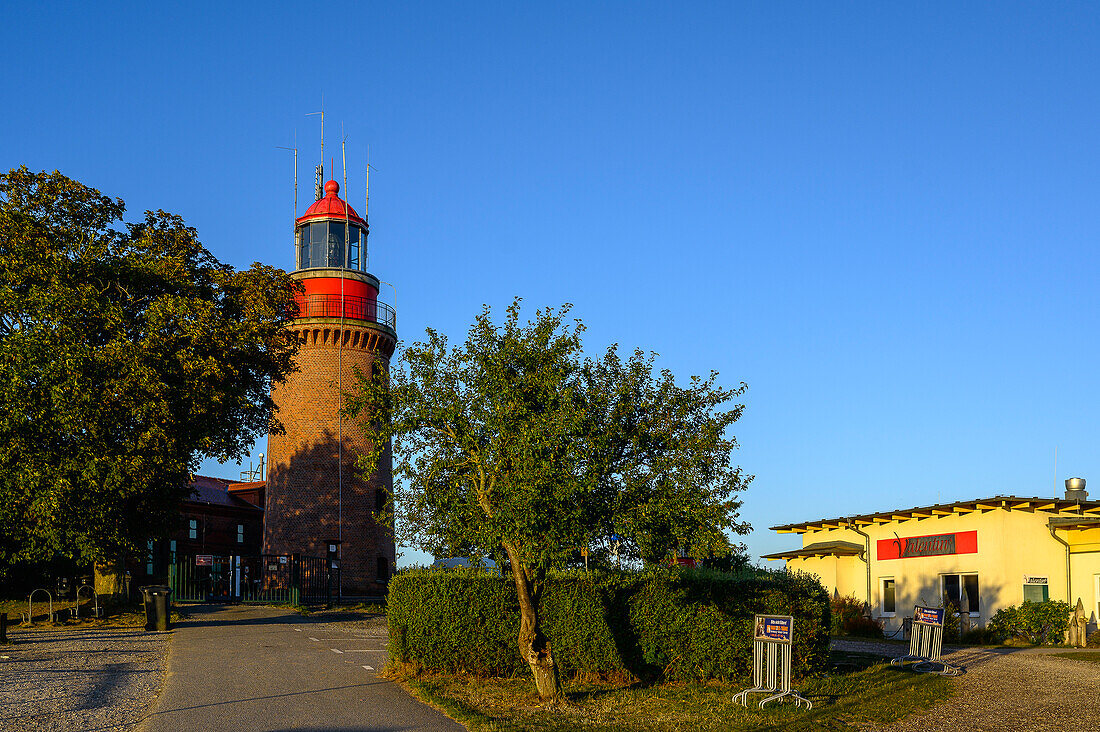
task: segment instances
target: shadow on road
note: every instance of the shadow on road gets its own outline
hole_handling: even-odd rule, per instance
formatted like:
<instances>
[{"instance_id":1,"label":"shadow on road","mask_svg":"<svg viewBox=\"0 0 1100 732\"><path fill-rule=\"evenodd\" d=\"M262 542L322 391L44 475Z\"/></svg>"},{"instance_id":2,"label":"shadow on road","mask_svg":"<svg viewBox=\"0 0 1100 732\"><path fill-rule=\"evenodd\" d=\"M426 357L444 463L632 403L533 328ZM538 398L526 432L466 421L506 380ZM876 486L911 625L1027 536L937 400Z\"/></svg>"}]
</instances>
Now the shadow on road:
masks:
<instances>
[{"instance_id":1,"label":"shadow on road","mask_svg":"<svg viewBox=\"0 0 1100 732\"><path fill-rule=\"evenodd\" d=\"M155 717L163 714L236 704L245 702L260 701L322 693L327 692L369 687L389 683L381 680L364 683L347 685L261 696L244 697L224 701L160 709L150 717Z\"/></svg>"}]
</instances>

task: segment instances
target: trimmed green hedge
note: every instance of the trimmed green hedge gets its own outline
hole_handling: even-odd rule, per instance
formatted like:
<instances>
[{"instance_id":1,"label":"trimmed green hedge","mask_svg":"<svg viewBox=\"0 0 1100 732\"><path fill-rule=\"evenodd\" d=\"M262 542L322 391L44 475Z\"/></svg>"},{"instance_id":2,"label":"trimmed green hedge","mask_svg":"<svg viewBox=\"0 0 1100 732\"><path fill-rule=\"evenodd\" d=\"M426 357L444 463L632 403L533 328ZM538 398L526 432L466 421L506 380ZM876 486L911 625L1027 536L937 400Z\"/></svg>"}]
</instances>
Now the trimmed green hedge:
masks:
<instances>
[{"instance_id":1,"label":"trimmed green hedge","mask_svg":"<svg viewBox=\"0 0 1100 732\"><path fill-rule=\"evenodd\" d=\"M794 674L801 675L823 669L827 660L830 619L829 596L814 576L783 572L738 576L703 570L677 570L632 574L601 575L576 573L556 575L547 582L540 610L560 671L566 676L581 672L611 674L627 672L639 678L674 680L726 679L751 674L752 620L754 613L787 614L795 616ZM389 587L388 608L391 658L398 663L415 662L425 669L491 675L510 675L528 672L518 652L519 609L512 580L460 571L410 570L395 575Z\"/></svg>"}]
</instances>

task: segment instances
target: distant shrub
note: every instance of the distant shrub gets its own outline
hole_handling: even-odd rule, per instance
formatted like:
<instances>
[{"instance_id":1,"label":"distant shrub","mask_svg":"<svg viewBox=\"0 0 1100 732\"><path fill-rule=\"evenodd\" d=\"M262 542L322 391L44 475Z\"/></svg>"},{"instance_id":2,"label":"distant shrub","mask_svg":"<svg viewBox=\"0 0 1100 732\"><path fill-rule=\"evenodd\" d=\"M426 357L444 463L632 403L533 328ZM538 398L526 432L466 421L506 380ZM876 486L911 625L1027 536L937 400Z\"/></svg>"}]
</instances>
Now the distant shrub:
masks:
<instances>
[{"instance_id":1,"label":"distant shrub","mask_svg":"<svg viewBox=\"0 0 1100 732\"><path fill-rule=\"evenodd\" d=\"M960 639L961 643L969 645L990 645L997 642L995 633L988 627L974 627L963 633Z\"/></svg>"},{"instance_id":2,"label":"distant shrub","mask_svg":"<svg viewBox=\"0 0 1100 732\"><path fill-rule=\"evenodd\" d=\"M852 596L839 597L835 595L830 601L831 617L832 615L830 631L833 636L850 636L880 639L884 637L882 622L870 618L866 603Z\"/></svg>"},{"instance_id":3,"label":"distant shrub","mask_svg":"<svg viewBox=\"0 0 1100 732\"><path fill-rule=\"evenodd\" d=\"M866 604L853 596L835 596L830 599L831 623L830 632L834 635L844 635L844 625L856 618L863 617L866 613Z\"/></svg>"},{"instance_id":4,"label":"distant shrub","mask_svg":"<svg viewBox=\"0 0 1100 732\"><path fill-rule=\"evenodd\" d=\"M567 677L578 673L619 674L668 680L729 679L751 672L753 615L757 613L793 615L795 619L794 669L798 675L820 670L827 664L830 611L826 592L814 576L784 572L729 574L712 570L658 570L641 573L566 573L549 578L539 607L559 670ZM391 660L424 669L490 675L506 675L529 672L517 649L519 610L512 579L449 571L422 570L398 573L390 583L388 601Z\"/></svg>"},{"instance_id":5,"label":"distant shrub","mask_svg":"<svg viewBox=\"0 0 1100 732\"><path fill-rule=\"evenodd\" d=\"M960 634L960 613L957 605L949 601L945 597L943 629L942 634L942 642L946 644L957 644L962 642Z\"/></svg>"},{"instance_id":6,"label":"distant shrub","mask_svg":"<svg viewBox=\"0 0 1100 732\"><path fill-rule=\"evenodd\" d=\"M1068 625L1071 609L1069 604L1063 601L1051 600L1037 603L1024 601L1020 606L1012 606L999 610L990 621L988 627L998 640L1005 641L1023 639L1033 644L1061 643Z\"/></svg>"},{"instance_id":7,"label":"distant shrub","mask_svg":"<svg viewBox=\"0 0 1100 732\"><path fill-rule=\"evenodd\" d=\"M845 635L849 636L876 639L883 639L885 636L882 621L867 617L859 617L846 622L843 629Z\"/></svg>"},{"instance_id":8,"label":"distant shrub","mask_svg":"<svg viewBox=\"0 0 1100 732\"><path fill-rule=\"evenodd\" d=\"M1086 641L1086 647L1100 647L1100 628L1089 635Z\"/></svg>"}]
</instances>

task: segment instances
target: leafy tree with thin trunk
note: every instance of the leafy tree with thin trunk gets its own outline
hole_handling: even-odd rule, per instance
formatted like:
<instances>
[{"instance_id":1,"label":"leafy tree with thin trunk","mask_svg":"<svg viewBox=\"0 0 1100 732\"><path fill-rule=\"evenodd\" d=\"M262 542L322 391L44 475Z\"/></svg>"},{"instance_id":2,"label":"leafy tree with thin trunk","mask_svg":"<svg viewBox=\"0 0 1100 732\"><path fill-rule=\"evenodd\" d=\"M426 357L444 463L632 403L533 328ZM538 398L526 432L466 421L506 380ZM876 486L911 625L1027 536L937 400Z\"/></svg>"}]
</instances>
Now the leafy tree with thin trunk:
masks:
<instances>
[{"instance_id":1,"label":"leafy tree with thin trunk","mask_svg":"<svg viewBox=\"0 0 1100 732\"><path fill-rule=\"evenodd\" d=\"M141 222L123 223L124 204L59 173L33 173L22 167L0 175L0 576L11 563L40 561L61 556L84 562L114 562L127 553L143 550L146 539L164 536L177 526L179 502L188 495L189 474L203 457L240 458L274 422L269 385L291 371L297 346L285 327L294 314L295 283L282 271L258 264L239 272L215 259L179 217L162 211L147 212Z\"/></svg>"},{"instance_id":2,"label":"leafy tree with thin trunk","mask_svg":"<svg viewBox=\"0 0 1100 732\"><path fill-rule=\"evenodd\" d=\"M556 699L562 692L550 640L544 635L539 606L548 571L564 566L579 547L618 547L620 552L648 563L664 562L673 550L699 557L731 553L730 533L746 533L748 526L736 520L737 494L749 480L730 460L737 441L727 430L741 415L744 405L731 403L744 393L744 383L731 390L718 386L716 372L680 387L668 370L654 373L653 358L637 350L624 361L614 345L599 359L583 358L580 321L565 322L570 306L539 311L532 322L521 324L519 299L508 308L504 324L496 325L487 306L472 326L464 345L451 348L445 336L429 328L426 339L405 349L395 369L361 378L348 407L349 415L372 414L367 428L376 451L362 457L360 466L370 473L384 450L394 438L396 483L392 515L400 543L444 556L504 556L516 589L521 616L517 643L543 699Z\"/></svg>"}]
</instances>

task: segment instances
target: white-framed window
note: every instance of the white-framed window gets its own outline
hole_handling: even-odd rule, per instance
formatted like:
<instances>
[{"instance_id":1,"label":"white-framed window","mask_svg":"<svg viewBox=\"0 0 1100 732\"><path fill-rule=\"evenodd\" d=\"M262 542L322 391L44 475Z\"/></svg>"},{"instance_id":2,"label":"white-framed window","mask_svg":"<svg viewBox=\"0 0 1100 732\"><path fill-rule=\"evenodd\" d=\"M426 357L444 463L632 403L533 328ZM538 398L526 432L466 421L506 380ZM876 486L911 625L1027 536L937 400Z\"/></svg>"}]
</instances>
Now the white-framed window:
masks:
<instances>
[{"instance_id":1,"label":"white-framed window","mask_svg":"<svg viewBox=\"0 0 1100 732\"><path fill-rule=\"evenodd\" d=\"M237 524L237 543L244 543L244 524Z\"/></svg>"},{"instance_id":2,"label":"white-framed window","mask_svg":"<svg viewBox=\"0 0 1100 732\"><path fill-rule=\"evenodd\" d=\"M979 616L979 586L977 573L961 573L959 574L949 574L941 575L943 593L947 600L960 609L968 612L972 616ZM965 592L968 607L962 607L962 597Z\"/></svg>"},{"instance_id":3,"label":"white-framed window","mask_svg":"<svg viewBox=\"0 0 1100 732\"><path fill-rule=\"evenodd\" d=\"M896 586L894 578L882 578L881 582L882 584L882 601L881 614L886 617L894 617L896 614Z\"/></svg>"},{"instance_id":4,"label":"white-framed window","mask_svg":"<svg viewBox=\"0 0 1100 732\"><path fill-rule=\"evenodd\" d=\"M1037 603L1049 601L1049 582L1047 576L1033 576L1025 575L1023 581L1023 601Z\"/></svg>"},{"instance_id":5,"label":"white-framed window","mask_svg":"<svg viewBox=\"0 0 1100 732\"><path fill-rule=\"evenodd\" d=\"M188 532L189 539L198 539L198 519L189 519L189 534Z\"/></svg>"}]
</instances>

